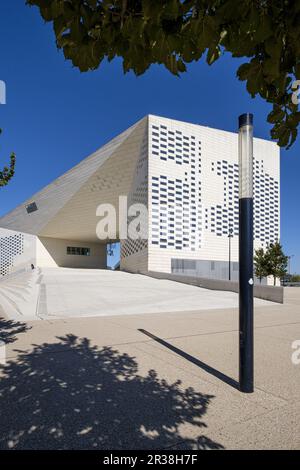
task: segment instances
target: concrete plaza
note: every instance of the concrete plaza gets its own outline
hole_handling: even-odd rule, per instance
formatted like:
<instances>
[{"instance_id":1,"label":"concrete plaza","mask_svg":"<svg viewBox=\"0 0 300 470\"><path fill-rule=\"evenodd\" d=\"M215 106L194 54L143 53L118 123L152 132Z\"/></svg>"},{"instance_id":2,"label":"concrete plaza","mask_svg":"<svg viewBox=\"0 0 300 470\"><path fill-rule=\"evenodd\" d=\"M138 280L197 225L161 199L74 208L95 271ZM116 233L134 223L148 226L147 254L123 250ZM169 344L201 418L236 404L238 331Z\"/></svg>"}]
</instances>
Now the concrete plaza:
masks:
<instances>
[{"instance_id":1,"label":"concrete plaza","mask_svg":"<svg viewBox=\"0 0 300 470\"><path fill-rule=\"evenodd\" d=\"M222 309L218 305L213 309L201 306L199 310L124 315L81 317L50 318L42 321L26 321L5 319L4 311L0 327L2 339L6 341L6 365L1 367L0 394L0 449L7 449L229 449L300 449L300 366L292 363L292 343L300 338L300 288L285 288L285 305L260 302L255 307L255 393L249 395L241 394L237 389L238 355L238 310L234 304ZM212 292L216 297L223 294Z\"/></svg>"},{"instance_id":2,"label":"concrete plaza","mask_svg":"<svg viewBox=\"0 0 300 470\"><path fill-rule=\"evenodd\" d=\"M0 303L8 318L25 321L40 319L47 320L52 319L82 317L142 314L194 311L226 308L236 308L238 304L238 296L233 292L225 292L207 289L163 279L157 279L144 275L104 269L39 268L31 272L22 273L3 279L0 283ZM273 303L260 299L255 299L256 306L269 306Z\"/></svg>"}]
</instances>

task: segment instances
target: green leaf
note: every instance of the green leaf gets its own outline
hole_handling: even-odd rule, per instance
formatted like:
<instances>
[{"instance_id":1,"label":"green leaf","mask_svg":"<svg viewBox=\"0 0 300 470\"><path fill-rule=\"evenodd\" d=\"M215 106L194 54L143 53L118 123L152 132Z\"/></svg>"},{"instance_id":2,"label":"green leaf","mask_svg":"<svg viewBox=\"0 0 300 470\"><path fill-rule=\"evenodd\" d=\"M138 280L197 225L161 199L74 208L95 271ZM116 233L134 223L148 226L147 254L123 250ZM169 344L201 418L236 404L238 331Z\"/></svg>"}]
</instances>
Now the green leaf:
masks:
<instances>
[{"instance_id":1,"label":"green leaf","mask_svg":"<svg viewBox=\"0 0 300 470\"><path fill-rule=\"evenodd\" d=\"M272 112L269 114L267 119L269 123L275 123L278 121L282 121L285 116L285 112L281 107L275 106Z\"/></svg>"}]
</instances>

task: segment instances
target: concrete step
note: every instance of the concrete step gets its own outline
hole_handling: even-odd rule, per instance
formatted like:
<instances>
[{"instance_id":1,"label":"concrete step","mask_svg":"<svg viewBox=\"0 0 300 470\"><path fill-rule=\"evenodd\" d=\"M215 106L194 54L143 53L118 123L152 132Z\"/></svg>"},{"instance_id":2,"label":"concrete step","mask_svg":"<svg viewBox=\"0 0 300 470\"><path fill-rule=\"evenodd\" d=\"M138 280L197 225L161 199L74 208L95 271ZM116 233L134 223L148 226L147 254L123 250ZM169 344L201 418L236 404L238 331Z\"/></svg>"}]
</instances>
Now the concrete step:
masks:
<instances>
[{"instance_id":1,"label":"concrete step","mask_svg":"<svg viewBox=\"0 0 300 470\"><path fill-rule=\"evenodd\" d=\"M19 299L25 301L26 299L30 294L31 289L30 287L18 286L19 287L11 286L2 286L4 287L0 287L0 292L8 293L6 294Z\"/></svg>"},{"instance_id":2,"label":"concrete step","mask_svg":"<svg viewBox=\"0 0 300 470\"><path fill-rule=\"evenodd\" d=\"M38 282L40 278L40 270L32 272L23 272L10 278L9 276L1 280L0 285L0 304L3 310L8 317L14 319L20 319L21 316L24 319L37 319L37 309L40 286Z\"/></svg>"},{"instance_id":3,"label":"concrete step","mask_svg":"<svg viewBox=\"0 0 300 470\"><path fill-rule=\"evenodd\" d=\"M19 309L18 305L8 296L2 291L0 289L0 304L7 317L10 319L14 319L19 318L19 320L21 315L22 317L22 313Z\"/></svg>"}]
</instances>

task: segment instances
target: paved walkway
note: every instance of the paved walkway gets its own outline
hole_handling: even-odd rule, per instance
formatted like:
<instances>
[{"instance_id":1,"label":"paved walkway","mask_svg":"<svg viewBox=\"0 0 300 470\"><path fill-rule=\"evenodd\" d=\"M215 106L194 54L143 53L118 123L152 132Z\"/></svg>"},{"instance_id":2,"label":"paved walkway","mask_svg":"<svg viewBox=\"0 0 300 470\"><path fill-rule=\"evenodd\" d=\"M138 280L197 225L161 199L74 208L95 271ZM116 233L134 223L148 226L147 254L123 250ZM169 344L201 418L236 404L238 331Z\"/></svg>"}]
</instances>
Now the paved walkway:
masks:
<instances>
[{"instance_id":1,"label":"paved walkway","mask_svg":"<svg viewBox=\"0 0 300 470\"><path fill-rule=\"evenodd\" d=\"M300 449L300 366L292 363L292 342L300 339L300 288L286 288L286 304L257 307L255 314L255 394L243 395L235 388L238 368L238 312L236 308L172 313L80 318L57 319L24 323L6 320L1 321L2 336L7 342L7 365L2 368L0 386L0 449L40 448L137 449L191 449L195 448L244 449Z\"/></svg>"}]
</instances>

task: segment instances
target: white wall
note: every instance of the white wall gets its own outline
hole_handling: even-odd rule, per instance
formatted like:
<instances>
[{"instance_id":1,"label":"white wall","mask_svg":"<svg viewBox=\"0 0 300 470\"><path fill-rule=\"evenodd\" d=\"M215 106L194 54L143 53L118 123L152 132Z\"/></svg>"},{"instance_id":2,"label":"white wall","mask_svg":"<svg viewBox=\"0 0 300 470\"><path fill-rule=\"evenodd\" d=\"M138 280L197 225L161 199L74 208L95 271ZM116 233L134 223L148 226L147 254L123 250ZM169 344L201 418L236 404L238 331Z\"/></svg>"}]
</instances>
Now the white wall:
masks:
<instances>
[{"instance_id":1,"label":"white wall","mask_svg":"<svg viewBox=\"0 0 300 470\"><path fill-rule=\"evenodd\" d=\"M97 268L106 268L106 245L104 244L88 242L82 242L76 241L42 237L37 237L37 267L55 267L88 268L92 269ZM74 247L79 247L90 248L90 256L74 255L67 255L67 246Z\"/></svg>"},{"instance_id":2,"label":"white wall","mask_svg":"<svg viewBox=\"0 0 300 470\"><path fill-rule=\"evenodd\" d=\"M123 257L121 260L120 269L126 271L134 273L140 273L147 272L148 270L148 249L146 248L144 249L132 254L127 257Z\"/></svg>"},{"instance_id":3,"label":"white wall","mask_svg":"<svg viewBox=\"0 0 300 470\"><path fill-rule=\"evenodd\" d=\"M120 269L123 270L135 273L148 271L148 228L149 220L147 211L143 214L139 214L141 224L138 240L131 239L129 234L127 239L120 239ZM148 166L149 162L148 157L148 119L147 121L147 126L143 129L143 133L140 138L131 187L128 195L128 199L127 203L129 208L136 204L140 204L144 207L148 208ZM128 221L133 219L128 217Z\"/></svg>"},{"instance_id":4,"label":"white wall","mask_svg":"<svg viewBox=\"0 0 300 470\"><path fill-rule=\"evenodd\" d=\"M31 269L31 264L36 264L36 237L28 234L0 228L0 277L19 271Z\"/></svg>"},{"instance_id":5,"label":"white wall","mask_svg":"<svg viewBox=\"0 0 300 470\"><path fill-rule=\"evenodd\" d=\"M231 241L231 261L238 261L238 134L158 117L150 115L149 125L149 270L165 272L171 272L171 258L184 259L223 261L228 260L228 231L229 225L234 228L234 236ZM280 175L279 150L275 142L254 138L254 177L255 185L254 190L255 248L262 246L266 248L268 243L276 241L280 237L279 216L279 179ZM172 233L169 207L171 182L178 182L178 191L182 194L184 189L188 190L186 203L183 199L183 207L186 215L184 224L182 218L179 224L175 225L175 234ZM163 216L159 228L160 236L155 238L155 207L152 200L156 193L159 197L160 211ZM178 240L182 237L181 230L186 232L186 246L181 249L170 246L171 236ZM196 220L193 227L191 208L192 194L196 205ZM168 206L163 204L162 194L167 194ZM160 247L161 239L166 239L166 248ZM187 158L184 158L184 142L187 143ZM217 210L221 210L221 219L217 219ZM162 176L166 178L167 184L162 185ZM231 215L233 222L229 222L226 213ZM217 231L217 221L221 229ZM155 240L159 240L159 244L153 244ZM176 137L174 141L169 137ZM163 192L165 186L168 190ZM172 155L176 155L172 161Z\"/></svg>"}]
</instances>

